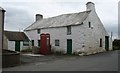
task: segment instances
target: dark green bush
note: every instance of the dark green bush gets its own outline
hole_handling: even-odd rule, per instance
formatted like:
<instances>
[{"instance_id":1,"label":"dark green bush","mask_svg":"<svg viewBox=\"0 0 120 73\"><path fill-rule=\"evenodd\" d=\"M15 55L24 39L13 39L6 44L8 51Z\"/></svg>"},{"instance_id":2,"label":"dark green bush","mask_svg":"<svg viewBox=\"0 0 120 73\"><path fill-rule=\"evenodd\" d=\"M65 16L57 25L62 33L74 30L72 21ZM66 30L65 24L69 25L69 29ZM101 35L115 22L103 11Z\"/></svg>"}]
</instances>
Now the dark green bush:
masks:
<instances>
[{"instance_id":1,"label":"dark green bush","mask_svg":"<svg viewBox=\"0 0 120 73\"><path fill-rule=\"evenodd\" d=\"M113 50L120 50L120 39L115 39L113 42Z\"/></svg>"}]
</instances>

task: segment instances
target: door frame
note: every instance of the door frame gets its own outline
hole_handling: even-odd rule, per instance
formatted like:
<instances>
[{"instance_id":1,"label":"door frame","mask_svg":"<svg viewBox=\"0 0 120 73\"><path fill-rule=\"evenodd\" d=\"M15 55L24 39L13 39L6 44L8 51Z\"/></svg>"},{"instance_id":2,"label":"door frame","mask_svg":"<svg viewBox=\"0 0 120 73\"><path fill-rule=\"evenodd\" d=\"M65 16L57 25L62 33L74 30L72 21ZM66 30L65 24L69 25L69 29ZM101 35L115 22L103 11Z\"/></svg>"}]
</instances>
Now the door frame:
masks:
<instances>
[{"instance_id":1,"label":"door frame","mask_svg":"<svg viewBox=\"0 0 120 73\"><path fill-rule=\"evenodd\" d=\"M105 47L106 51L109 51L109 36L105 36Z\"/></svg>"},{"instance_id":2,"label":"door frame","mask_svg":"<svg viewBox=\"0 0 120 73\"><path fill-rule=\"evenodd\" d=\"M67 54L72 54L72 39L67 39Z\"/></svg>"},{"instance_id":3,"label":"door frame","mask_svg":"<svg viewBox=\"0 0 120 73\"><path fill-rule=\"evenodd\" d=\"M15 51L21 52L20 51L20 41L15 41ZM19 45L19 46L18 47L18 45Z\"/></svg>"}]
</instances>

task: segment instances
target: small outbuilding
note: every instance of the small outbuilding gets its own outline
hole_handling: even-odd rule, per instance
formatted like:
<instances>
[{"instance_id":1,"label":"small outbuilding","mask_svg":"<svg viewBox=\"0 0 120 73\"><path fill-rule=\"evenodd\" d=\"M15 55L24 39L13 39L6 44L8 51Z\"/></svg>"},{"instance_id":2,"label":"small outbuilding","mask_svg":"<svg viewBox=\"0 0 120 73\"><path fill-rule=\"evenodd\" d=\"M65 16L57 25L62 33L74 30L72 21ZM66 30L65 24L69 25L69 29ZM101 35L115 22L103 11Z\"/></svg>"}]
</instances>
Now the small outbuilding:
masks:
<instances>
[{"instance_id":1,"label":"small outbuilding","mask_svg":"<svg viewBox=\"0 0 120 73\"><path fill-rule=\"evenodd\" d=\"M17 51L20 52L21 50L29 48L29 39L24 32L8 31L4 31L4 47L3 45L4 49L8 49L13 51Z\"/></svg>"}]
</instances>

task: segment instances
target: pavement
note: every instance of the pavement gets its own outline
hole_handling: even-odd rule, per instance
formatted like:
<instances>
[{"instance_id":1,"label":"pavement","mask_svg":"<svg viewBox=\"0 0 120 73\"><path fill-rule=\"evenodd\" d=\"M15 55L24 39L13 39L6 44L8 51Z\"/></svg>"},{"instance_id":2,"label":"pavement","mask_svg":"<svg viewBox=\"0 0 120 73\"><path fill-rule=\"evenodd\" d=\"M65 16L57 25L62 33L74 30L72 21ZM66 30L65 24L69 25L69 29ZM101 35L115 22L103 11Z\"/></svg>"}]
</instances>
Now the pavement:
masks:
<instances>
[{"instance_id":1,"label":"pavement","mask_svg":"<svg viewBox=\"0 0 120 73\"><path fill-rule=\"evenodd\" d=\"M27 55L21 55L21 64L20 66L5 68L1 69L4 71L118 71L118 67L119 69L120 67L118 63L119 62L118 60L120 55L120 51L107 51L109 52L105 52L93 55L87 56L81 56L65 55L45 55L47 56L41 55L43 56L39 55L33 55L35 56Z\"/></svg>"}]
</instances>

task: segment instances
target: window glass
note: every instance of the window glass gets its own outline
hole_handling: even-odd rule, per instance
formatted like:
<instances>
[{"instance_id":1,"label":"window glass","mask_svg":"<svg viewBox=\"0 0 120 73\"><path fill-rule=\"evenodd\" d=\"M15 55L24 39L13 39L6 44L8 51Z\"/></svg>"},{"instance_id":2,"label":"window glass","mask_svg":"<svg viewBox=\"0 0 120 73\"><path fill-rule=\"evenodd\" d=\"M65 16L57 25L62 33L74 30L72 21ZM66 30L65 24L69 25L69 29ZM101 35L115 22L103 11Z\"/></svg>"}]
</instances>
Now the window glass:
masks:
<instances>
[{"instance_id":1,"label":"window glass","mask_svg":"<svg viewBox=\"0 0 120 73\"><path fill-rule=\"evenodd\" d=\"M32 46L34 46L34 40L32 40Z\"/></svg>"},{"instance_id":2,"label":"window glass","mask_svg":"<svg viewBox=\"0 0 120 73\"><path fill-rule=\"evenodd\" d=\"M38 47L40 47L40 40L38 40Z\"/></svg>"},{"instance_id":3,"label":"window glass","mask_svg":"<svg viewBox=\"0 0 120 73\"><path fill-rule=\"evenodd\" d=\"M89 22L89 28L91 28L91 22Z\"/></svg>"},{"instance_id":4,"label":"window glass","mask_svg":"<svg viewBox=\"0 0 120 73\"><path fill-rule=\"evenodd\" d=\"M37 29L37 33L40 34L40 29Z\"/></svg>"},{"instance_id":5,"label":"window glass","mask_svg":"<svg viewBox=\"0 0 120 73\"><path fill-rule=\"evenodd\" d=\"M29 41L23 41L23 46L29 46Z\"/></svg>"},{"instance_id":6,"label":"window glass","mask_svg":"<svg viewBox=\"0 0 120 73\"><path fill-rule=\"evenodd\" d=\"M55 46L59 46L60 45L59 40L55 40Z\"/></svg>"},{"instance_id":7,"label":"window glass","mask_svg":"<svg viewBox=\"0 0 120 73\"><path fill-rule=\"evenodd\" d=\"M71 33L71 26L67 26L67 35L70 35Z\"/></svg>"},{"instance_id":8,"label":"window glass","mask_svg":"<svg viewBox=\"0 0 120 73\"><path fill-rule=\"evenodd\" d=\"M102 47L102 39L100 39L100 47Z\"/></svg>"}]
</instances>

